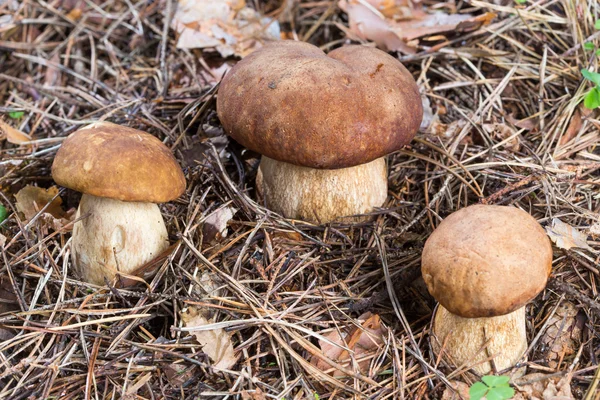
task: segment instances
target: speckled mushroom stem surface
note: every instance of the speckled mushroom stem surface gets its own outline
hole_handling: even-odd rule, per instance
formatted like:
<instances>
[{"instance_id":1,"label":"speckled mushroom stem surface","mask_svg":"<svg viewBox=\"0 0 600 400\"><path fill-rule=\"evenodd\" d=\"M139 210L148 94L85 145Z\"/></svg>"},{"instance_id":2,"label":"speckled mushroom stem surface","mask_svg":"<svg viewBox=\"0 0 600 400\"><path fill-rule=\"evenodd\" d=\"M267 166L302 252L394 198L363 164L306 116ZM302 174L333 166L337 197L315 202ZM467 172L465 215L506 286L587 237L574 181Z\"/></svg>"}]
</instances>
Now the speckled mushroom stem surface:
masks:
<instances>
[{"instance_id":1,"label":"speckled mushroom stem surface","mask_svg":"<svg viewBox=\"0 0 600 400\"><path fill-rule=\"evenodd\" d=\"M512 367L521 359L527 347L525 316L525 307L520 308L513 312L501 316L477 318L464 318L451 313L439 304L433 318L431 345L434 353L439 356L443 352L443 358L449 360L457 367L466 367L481 375L492 374L494 370L499 371ZM524 374L525 369L521 368L511 375L517 377Z\"/></svg>"},{"instance_id":2,"label":"speckled mushroom stem surface","mask_svg":"<svg viewBox=\"0 0 600 400\"><path fill-rule=\"evenodd\" d=\"M151 260L169 246L167 230L163 219L157 204L142 202L125 202L113 199L83 194L77 213L76 218L84 217L74 225L72 240L71 252L72 261L80 276L86 281L100 286L105 284L105 278L111 283L118 272L127 275L140 266Z\"/></svg>"},{"instance_id":3,"label":"speckled mushroom stem surface","mask_svg":"<svg viewBox=\"0 0 600 400\"><path fill-rule=\"evenodd\" d=\"M257 188L268 208L288 218L327 223L340 219L357 221L369 218L355 215L372 212L374 207L381 207L387 198L387 171L385 158L379 158L371 162L353 167L332 170L303 167L279 161L263 156L257 176Z\"/></svg>"}]
</instances>

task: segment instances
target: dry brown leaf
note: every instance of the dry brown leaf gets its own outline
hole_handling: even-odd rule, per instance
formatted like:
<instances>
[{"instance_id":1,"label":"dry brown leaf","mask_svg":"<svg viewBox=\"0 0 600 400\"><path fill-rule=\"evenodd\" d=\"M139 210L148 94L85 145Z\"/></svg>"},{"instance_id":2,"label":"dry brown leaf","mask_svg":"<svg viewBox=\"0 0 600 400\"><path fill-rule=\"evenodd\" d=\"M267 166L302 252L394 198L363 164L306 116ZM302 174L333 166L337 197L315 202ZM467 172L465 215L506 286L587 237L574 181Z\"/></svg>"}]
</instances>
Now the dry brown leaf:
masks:
<instances>
[{"instance_id":1,"label":"dry brown leaf","mask_svg":"<svg viewBox=\"0 0 600 400\"><path fill-rule=\"evenodd\" d=\"M482 124L482 128L493 138L498 141L502 141L507 139L514 135L515 135L516 131L507 124L497 123L485 123L487 124ZM505 148L510 150L513 152L518 152L520 149L520 145L519 136L517 135L507 141L504 145Z\"/></svg>"},{"instance_id":2,"label":"dry brown leaf","mask_svg":"<svg viewBox=\"0 0 600 400\"><path fill-rule=\"evenodd\" d=\"M266 397L264 393L260 388L256 388L255 390L245 390L241 392L242 398L244 400L266 400Z\"/></svg>"},{"instance_id":3,"label":"dry brown leaf","mask_svg":"<svg viewBox=\"0 0 600 400\"><path fill-rule=\"evenodd\" d=\"M442 395L441 400L468 400L470 397L469 392L470 386L464 382L458 381L449 381L453 389L446 387Z\"/></svg>"},{"instance_id":4,"label":"dry brown leaf","mask_svg":"<svg viewBox=\"0 0 600 400\"><path fill-rule=\"evenodd\" d=\"M280 32L278 22L270 18L264 17L251 8L246 6L244 0L179 0L177 10L172 21L172 27L179 35L176 48L214 48L224 57L235 55L243 57L262 45L263 41L280 40Z\"/></svg>"},{"instance_id":5,"label":"dry brown leaf","mask_svg":"<svg viewBox=\"0 0 600 400\"><path fill-rule=\"evenodd\" d=\"M448 32L468 32L490 23L495 16L492 12L475 17L469 14L448 14L440 11L431 13L427 13L416 7L411 8L405 7L394 2L377 0L368 0L368 3L363 0L340 0L337 5L348 14L350 31L363 40L370 40L376 43L379 48L388 51L399 51L410 54L414 53L417 43L417 39L427 36L438 35L435 40L444 39L438 34ZM402 18L401 22L396 22L393 18Z\"/></svg>"},{"instance_id":6,"label":"dry brown leaf","mask_svg":"<svg viewBox=\"0 0 600 400\"><path fill-rule=\"evenodd\" d=\"M10 143L15 144L22 144L31 141L32 139L30 136L12 127L5 122L0 119L0 140L6 140Z\"/></svg>"},{"instance_id":7,"label":"dry brown leaf","mask_svg":"<svg viewBox=\"0 0 600 400\"><path fill-rule=\"evenodd\" d=\"M354 358L357 362L359 371L363 374L367 374L372 357L383 343L383 329L380 318L377 314L366 313L357 318L361 324L362 329L354 326L349 332L342 332L341 336L337 329L322 336L335 344L332 344L324 340L319 340L320 347L324 356L337 363L352 369L350 353L342 347L346 347L353 352ZM311 363L321 370L327 371L332 368L318 356L312 356ZM343 375L342 371L336 370L332 374L337 377Z\"/></svg>"},{"instance_id":8,"label":"dry brown leaf","mask_svg":"<svg viewBox=\"0 0 600 400\"><path fill-rule=\"evenodd\" d=\"M61 73L59 67L61 59L60 58L59 53L55 53L55 55L50 59L46 69L44 80L44 86L49 87L60 86Z\"/></svg>"},{"instance_id":9,"label":"dry brown leaf","mask_svg":"<svg viewBox=\"0 0 600 400\"><path fill-rule=\"evenodd\" d=\"M512 400L569 400L574 399L571 389L568 377L555 377L551 378L542 373L533 373L522 377L515 382L516 393Z\"/></svg>"},{"instance_id":10,"label":"dry brown leaf","mask_svg":"<svg viewBox=\"0 0 600 400\"><path fill-rule=\"evenodd\" d=\"M227 226L229 222L233 217L237 211L235 208L227 206L218 209L206 217L203 227L203 235L204 241L208 242L219 241L227 236L228 231Z\"/></svg>"},{"instance_id":11,"label":"dry brown leaf","mask_svg":"<svg viewBox=\"0 0 600 400\"><path fill-rule=\"evenodd\" d=\"M199 279L195 278L204 293L201 293L202 297L221 297L223 294L221 280L217 274L212 272L204 272Z\"/></svg>"},{"instance_id":12,"label":"dry brown leaf","mask_svg":"<svg viewBox=\"0 0 600 400\"><path fill-rule=\"evenodd\" d=\"M202 347L202 351L211 359L214 367L225 369L229 369L235 365L237 361L232 344L230 335L222 328L217 329L192 331L190 332ZM187 307L187 309L182 310L180 314L182 321L186 327L200 327L215 323L212 319L207 319L194 307Z\"/></svg>"},{"instance_id":13,"label":"dry brown leaf","mask_svg":"<svg viewBox=\"0 0 600 400\"><path fill-rule=\"evenodd\" d=\"M29 221L41 210L49 203L50 204L39 218L39 220L47 224L55 230L59 230L72 221L76 210L71 210L67 213L61 208L62 200L58 195L58 188L54 186L45 189L29 185L22 189L15 195L17 211L23 214L26 220Z\"/></svg>"},{"instance_id":14,"label":"dry brown leaf","mask_svg":"<svg viewBox=\"0 0 600 400\"><path fill-rule=\"evenodd\" d=\"M541 339L542 344L546 350L544 355L550 368L558 368L558 362L565 357L576 353L581 340L582 332L580 327L577 322L577 318L578 311L572 303L565 301L560 304L551 319L547 322L548 326Z\"/></svg>"},{"instance_id":15,"label":"dry brown leaf","mask_svg":"<svg viewBox=\"0 0 600 400\"><path fill-rule=\"evenodd\" d=\"M527 130L532 130L535 128L536 124L536 120L532 118L526 118L521 120L517 120L513 115L514 114L509 114L505 117L508 122L509 122L515 126L515 127Z\"/></svg>"},{"instance_id":16,"label":"dry brown leaf","mask_svg":"<svg viewBox=\"0 0 600 400\"><path fill-rule=\"evenodd\" d=\"M552 226L546 226L546 232L551 239L559 248L567 250L573 248L580 248L592 251L594 250L587 244L587 235L581 232L575 228L557 218L552 218Z\"/></svg>"},{"instance_id":17,"label":"dry brown leaf","mask_svg":"<svg viewBox=\"0 0 600 400\"><path fill-rule=\"evenodd\" d=\"M564 134L559 141L559 145L564 145L571 141L580 131L583 123L581 111L578 107L574 112L572 117L566 130Z\"/></svg>"}]
</instances>

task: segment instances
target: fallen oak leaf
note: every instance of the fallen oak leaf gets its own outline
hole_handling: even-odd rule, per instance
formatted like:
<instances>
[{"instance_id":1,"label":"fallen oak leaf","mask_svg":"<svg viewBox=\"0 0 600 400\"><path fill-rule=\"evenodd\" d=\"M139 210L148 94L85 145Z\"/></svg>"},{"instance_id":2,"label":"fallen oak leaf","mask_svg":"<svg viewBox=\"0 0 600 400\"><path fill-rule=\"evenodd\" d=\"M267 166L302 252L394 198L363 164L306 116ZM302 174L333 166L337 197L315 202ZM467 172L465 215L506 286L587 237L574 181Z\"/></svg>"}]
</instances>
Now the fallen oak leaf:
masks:
<instances>
[{"instance_id":1,"label":"fallen oak leaf","mask_svg":"<svg viewBox=\"0 0 600 400\"><path fill-rule=\"evenodd\" d=\"M570 225L563 222L557 218L552 218L552 226L547 226L546 231L551 240L560 248L563 249L568 250L572 248L582 248L591 251L595 251L587 244L587 235L578 230Z\"/></svg>"}]
</instances>

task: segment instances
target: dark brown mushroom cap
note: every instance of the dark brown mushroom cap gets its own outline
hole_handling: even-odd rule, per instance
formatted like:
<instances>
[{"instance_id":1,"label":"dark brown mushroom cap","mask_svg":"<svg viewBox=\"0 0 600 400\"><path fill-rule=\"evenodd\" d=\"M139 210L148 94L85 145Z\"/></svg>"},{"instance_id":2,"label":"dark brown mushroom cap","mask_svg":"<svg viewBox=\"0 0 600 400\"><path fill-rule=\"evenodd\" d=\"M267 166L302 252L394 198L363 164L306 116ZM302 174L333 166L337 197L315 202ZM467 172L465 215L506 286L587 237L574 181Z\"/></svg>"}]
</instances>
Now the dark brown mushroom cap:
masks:
<instances>
[{"instance_id":1,"label":"dark brown mushroom cap","mask_svg":"<svg viewBox=\"0 0 600 400\"><path fill-rule=\"evenodd\" d=\"M523 306L543 290L551 271L552 259L552 249L550 241L544 230L534 218L522 210L512 207L485 205L474 205L457 211L446 218L442 222L426 241L422 256L422 274L429 291L447 310L456 315L468 318L490 317L507 314Z\"/></svg>"},{"instance_id":2,"label":"dark brown mushroom cap","mask_svg":"<svg viewBox=\"0 0 600 400\"><path fill-rule=\"evenodd\" d=\"M185 191L185 178L180 167L170 151L162 142L152 135L138 130L109 123L102 122L92 124L71 134L63 143L56 155L52 167L52 177L58 184L83 193L126 201L133 201L158 203L170 201L180 196Z\"/></svg>"},{"instance_id":3,"label":"dark brown mushroom cap","mask_svg":"<svg viewBox=\"0 0 600 400\"><path fill-rule=\"evenodd\" d=\"M329 169L343 168L363 164L393 152L410 142L416 133L422 120L422 105L418 88L413 78L400 62L383 51L363 46L346 46L325 54L317 47L303 42L283 41L264 46L246 57L230 70L221 83L217 100L217 112L226 132L245 147L274 159L306 167Z\"/></svg>"}]
</instances>

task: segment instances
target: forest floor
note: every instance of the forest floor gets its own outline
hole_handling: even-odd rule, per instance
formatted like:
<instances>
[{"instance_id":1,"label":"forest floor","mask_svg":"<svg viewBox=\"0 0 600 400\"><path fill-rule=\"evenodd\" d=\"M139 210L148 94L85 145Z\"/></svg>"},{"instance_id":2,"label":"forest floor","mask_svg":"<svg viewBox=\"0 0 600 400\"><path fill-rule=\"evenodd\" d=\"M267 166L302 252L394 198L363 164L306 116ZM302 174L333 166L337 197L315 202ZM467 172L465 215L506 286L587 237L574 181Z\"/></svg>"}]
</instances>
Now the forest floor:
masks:
<instances>
[{"instance_id":1,"label":"forest floor","mask_svg":"<svg viewBox=\"0 0 600 400\"><path fill-rule=\"evenodd\" d=\"M599 399L600 318L598 253L600 249L600 118L581 103L593 85L582 76L581 69L597 70L600 44L600 3L591 0L483 1L368 1L382 5L377 44L399 58L412 73L422 92L426 119L412 144L388 157L389 197L368 222L318 225L284 219L258 205L254 187L259 156L226 138L216 114L215 94L224 71L261 43L260 15L285 38L307 41L327 51L351 42L371 44L335 0L211 2L227 6L234 19L243 9L260 28L249 33L229 26L227 32L244 45L194 48L197 31L184 41L175 30L177 17L192 31L195 15L177 15L177 0L0 0L0 237L0 399L216 398L275 399L400 398L462 398L477 378L467 372L469 366L452 366L433 356L429 346L430 321L435 305L420 277L420 256L426 239L445 216L468 205L479 203L518 206L555 233L553 270L546 290L526 307L529 349L520 366L527 365L528 379L512 382L520 398ZM160 205L173 246L139 274L147 284L96 286L81 281L70 269L70 233L80 194L54 185L49 168L64 137L93 120L105 120L143 130L160 138L174 153L186 173L187 191L178 200ZM471 14L466 23L431 32L416 23L420 9L448 21L456 14ZM413 29L411 37L388 35L391 28ZM209 353L209 343L223 345L224 354ZM377 340L360 348L366 331ZM343 8L364 6L365 1L350 0ZM343 352L331 342L349 348Z\"/></svg>"}]
</instances>

